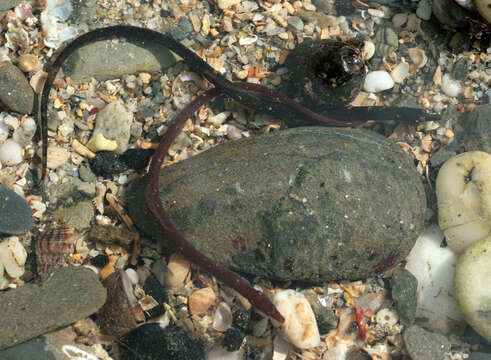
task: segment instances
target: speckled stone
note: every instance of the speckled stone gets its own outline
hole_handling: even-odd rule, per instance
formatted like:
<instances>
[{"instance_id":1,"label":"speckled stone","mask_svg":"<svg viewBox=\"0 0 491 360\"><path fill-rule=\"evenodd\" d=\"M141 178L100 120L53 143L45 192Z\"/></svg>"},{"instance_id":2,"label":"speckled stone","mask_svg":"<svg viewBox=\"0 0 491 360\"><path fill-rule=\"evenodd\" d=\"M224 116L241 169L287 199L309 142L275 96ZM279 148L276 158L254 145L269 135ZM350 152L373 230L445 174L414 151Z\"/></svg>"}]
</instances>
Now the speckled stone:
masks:
<instances>
[{"instance_id":1,"label":"speckled stone","mask_svg":"<svg viewBox=\"0 0 491 360\"><path fill-rule=\"evenodd\" d=\"M29 114L32 112L34 104L34 92L30 86L22 71L15 66L9 63L0 66L0 102L5 107L11 111L17 112L25 114Z\"/></svg>"},{"instance_id":2,"label":"speckled stone","mask_svg":"<svg viewBox=\"0 0 491 360\"><path fill-rule=\"evenodd\" d=\"M27 284L17 289L0 293L0 306L2 313L0 320L0 349L6 348L75 322L96 312L104 303L106 299L106 292L98 280L96 275L92 270L81 267L59 268L48 281L41 286L33 284Z\"/></svg>"},{"instance_id":3,"label":"speckled stone","mask_svg":"<svg viewBox=\"0 0 491 360\"><path fill-rule=\"evenodd\" d=\"M407 270L399 268L394 273L391 280L392 290L392 297L393 299L400 318L400 323L406 328L412 325L414 322L416 314L417 302L417 290L418 282L415 276L413 275Z\"/></svg>"},{"instance_id":4,"label":"speckled stone","mask_svg":"<svg viewBox=\"0 0 491 360\"><path fill-rule=\"evenodd\" d=\"M357 129L346 129L308 127L291 129L223 144L185 161L162 169L160 180L160 196L168 215L183 235L201 251L229 268L271 278L313 281L365 278L383 270L386 257L404 258L412 247L423 224L423 216L426 206L423 186L411 160L396 144L373 132ZM128 210L139 228L157 238L164 239L143 200L143 187L141 182L128 191Z\"/></svg>"},{"instance_id":5,"label":"speckled stone","mask_svg":"<svg viewBox=\"0 0 491 360\"><path fill-rule=\"evenodd\" d=\"M428 332L415 324L403 332L403 338L409 355L412 360L444 360L444 354L450 350L450 344L446 337L440 334Z\"/></svg>"}]
</instances>

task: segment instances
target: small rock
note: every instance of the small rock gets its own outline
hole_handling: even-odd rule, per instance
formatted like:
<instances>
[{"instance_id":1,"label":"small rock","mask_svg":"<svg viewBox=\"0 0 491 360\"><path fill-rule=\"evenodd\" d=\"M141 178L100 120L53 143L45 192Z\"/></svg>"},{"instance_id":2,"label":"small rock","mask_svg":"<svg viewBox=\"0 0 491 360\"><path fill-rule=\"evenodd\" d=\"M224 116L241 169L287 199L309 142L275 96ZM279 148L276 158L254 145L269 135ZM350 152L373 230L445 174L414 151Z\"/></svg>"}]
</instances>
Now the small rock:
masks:
<instances>
[{"instance_id":1,"label":"small rock","mask_svg":"<svg viewBox=\"0 0 491 360\"><path fill-rule=\"evenodd\" d=\"M454 79L448 74L444 74L442 78L442 84L441 88L442 90L447 96L452 97L457 97L462 91L462 86L461 86L459 81Z\"/></svg>"},{"instance_id":2,"label":"small rock","mask_svg":"<svg viewBox=\"0 0 491 360\"><path fill-rule=\"evenodd\" d=\"M460 80L465 80L468 75L470 71L470 64L467 59L463 58L461 58L454 64L451 72L451 76L453 79Z\"/></svg>"},{"instance_id":3,"label":"small rock","mask_svg":"<svg viewBox=\"0 0 491 360\"><path fill-rule=\"evenodd\" d=\"M417 300L417 289L418 283L416 277L407 270L400 268L398 268L394 273L391 280L392 292L392 297L400 317L400 323L406 328L412 325L414 322L416 314Z\"/></svg>"},{"instance_id":4,"label":"small rock","mask_svg":"<svg viewBox=\"0 0 491 360\"><path fill-rule=\"evenodd\" d=\"M0 145L0 163L6 166L14 166L22 162L23 158L22 153L22 147L18 143L11 139L8 139Z\"/></svg>"},{"instance_id":5,"label":"small rock","mask_svg":"<svg viewBox=\"0 0 491 360\"><path fill-rule=\"evenodd\" d=\"M131 129L131 124L133 121L133 114L120 99L109 104L97 114L96 125L91 139L89 142L100 133L107 139L117 141L118 147L114 151L119 154L123 153L127 150Z\"/></svg>"},{"instance_id":6,"label":"small rock","mask_svg":"<svg viewBox=\"0 0 491 360\"><path fill-rule=\"evenodd\" d=\"M164 359L183 360L204 360L205 358L203 343L199 340L191 337L181 328L175 325L170 325L164 328L155 322L154 324L145 324L132 331L124 340L126 347L131 350L131 354L122 357L122 359L134 359L134 354L138 354L141 359L150 360L160 360Z\"/></svg>"},{"instance_id":7,"label":"small rock","mask_svg":"<svg viewBox=\"0 0 491 360\"><path fill-rule=\"evenodd\" d=\"M41 286L31 284L27 284L17 289L6 292L0 294L0 306L2 313L0 320L0 349L6 348L75 322L96 312L106 301L106 293L93 271L82 267L59 268L50 279Z\"/></svg>"},{"instance_id":8,"label":"small rock","mask_svg":"<svg viewBox=\"0 0 491 360\"><path fill-rule=\"evenodd\" d=\"M54 169L58 168L62 166L67 162L68 158L68 152L65 148L50 146L52 147L48 147L47 160L47 167L50 169Z\"/></svg>"},{"instance_id":9,"label":"small rock","mask_svg":"<svg viewBox=\"0 0 491 360\"><path fill-rule=\"evenodd\" d=\"M174 287L177 286L182 285L186 278L190 270L190 261L176 253L171 256L171 257L167 265L167 270L165 276L165 282L166 286Z\"/></svg>"},{"instance_id":10,"label":"small rock","mask_svg":"<svg viewBox=\"0 0 491 360\"><path fill-rule=\"evenodd\" d=\"M289 16L287 20L287 22L294 30L299 32L303 30L304 24L302 20L299 17L295 16Z\"/></svg>"},{"instance_id":11,"label":"small rock","mask_svg":"<svg viewBox=\"0 0 491 360\"><path fill-rule=\"evenodd\" d=\"M72 226L75 230L79 231L83 231L88 229L92 220L94 216L94 206L90 200L83 200L85 201L80 201L71 206L66 207L63 205L56 210L56 214L63 219Z\"/></svg>"},{"instance_id":12,"label":"small rock","mask_svg":"<svg viewBox=\"0 0 491 360\"><path fill-rule=\"evenodd\" d=\"M9 63L7 63L0 66L0 102L9 110L25 114L29 114L32 112L34 104L34 92L30 86L23 73L15 66Z\"/></svg>"},{"instance_id":13,"label":"small rock","mask_svg":"<svg viewBox=\"0 0 491 360\"><path fill-rule=\"evenodd\" d=\"M91 171L97 176L101 176L106 177L114 174L118 174L127 170L128 170L128 166L120 160L118 155L114 152L106 151L98 151L93 159L89 159L89 163Z\"/></svg>"},{"instance_id":14,"label":"small rock","mask_svg":"<svg viewBox=\"0 0 491 360\"><path fill-rule=\"evenodd\" d=\"M443 360L446 352L450 351L450 344L445 336L435 333L431 333L414 324L403 333L403 338L408 352L412 360L426 360L430 359L435 360Z\"/></svg>"},{"instance_id":15,"label":"small rock","mask_svg":"<svg viewBox=\"0 0 491 360\"><path fill-rule=\"evenodd\" d=\"M140 170L146 168L149 162L151 157L155 151L152 149L129 149L119 157L119 160L125 164L129 169Z\"/></svg>"},{"instance_id":16,"label":"small rock","mask_svg":"<svg viewBox=\"0 0 491 360\"><path fill-rule=\"evenodd\" d=\"M240 349L241 346L243 342L245 335L243 332L238 329L234 327L231 327L226 330L222 342L223 347L229 352L234 352Z\"/></svg>"},{"instance_id":17,"label":"small rock","mask_svg":"<svg viewBox=\"0 0 491 360\"><path fill-rule=\"evenodd\" d=\"M81 180L85 182L92 183L96 182L97 178L90 168L86 162L83 162L79 167L79 176Z\"/></svg>"},{"instance_id":18,"label":"small rock","mask_svg":"<svg viewBox=\"0 0 491 360\"><path fill-rule=\"evenodd\" d=\"M368 92L375 92L373 93L379 92L390 89L394 86L394 81L388 72L383 70L376 71L372 71L367 74L363 85L363 89Z\"/></svg>"},{"instance_id":19,"label":"small rock","mask_svg":"<svg viewBox=\"0 0 491 360\"><path fill-rule=\"evenodd\" d=\"M272 299L273 303L284 318L285 322L279 326L280 332L285 339L300 349L307 349L320 345L320 337L314 313L309 303L303 294L290 289L277 292Z\"/></svg>"},{"instance_id":20,"label":"small rock","mask_svg":"<svg viewBox=\"0 0 491 360\"><path fill-rule=\"evenodd\" d=\"M32 117L27 117L24 121L22 126L15 130L13 134L12 139L16 142L21 146L24 147L30 144L36 132L37 128L37 124Z\"/></svg>"},{"instance_id":21,"label":"small rock","mask_svg":"<svg viewBox=\"0 0 491 360\"><path fill-rule=\"evenodd\" d=\"M0 233L13 234L20 234L24 233L33 227L34 223L34 219L32 215L32 210L28 203L23 198L13 191L0 184Z\"/></svg>"},{"instance_id":22,"label":"small rock","mask_svg":"<svg viewBox=\"0 0 491 360\"><path fill-rule=\"evenodd\" d=\"M29 72L39 67L40 63L39 59L36 55L32 54L24 54L18 57L18 65L21 70L25 72Z\"/></svg>"},{"instance_id":23,"label":"small rock","mask_svg":"<svg viewBox=\"0 0 491 360\"><path fill-rule=\"evenodd\" d=\"M454 288L455 296L464 315L465 320L482 336L486 339L491 342L491 317L489 316L490 308L491 289L488 285L489 279L491 272L491 235L486 238L478 241L473 244L460 256L456 269L454 283Z\"/></svg>"},{"instance_id":24,"label":"small rock","mask_svg":"<svg viewBox=\"0 0 491 360\"><path fill-rule=\"evenodd\" d=\"M431 8L431 4L427 1L429 0L421 0L418 4L417 10L416 11L416 15L420 18L426 21L428 21L431 17L432 10Z\"/></svg>"},{"instance_id":25,"label":"small rock","mask_svg":"<svg viewBox=\"0 0 491 360\"><path fill-rule=\"evenodd\" d=\"M218 7L222 10L226 10L235 5L239 4L242 1L240 0L218 0Z\"/></svg>"},{"instance_id":26,"label":"small rock","mask_svg":"<svg viewBox=\"0 0 491 360\"><path fill-rule=\"evenodd\" d=\"M188 304L191 314L196 315L200 315L206 313L211 306L216 300L216 295L211 287L207 287L195 291L189 296L188 300Z\"/></svg>"},{"instance_id":27,"label":"small rock","mask_svg":"<svg viewBox=\"0 0 491 360\"><path fill-rule=\"evenodd\" d=\"M9 276L14 279L18 278L23 275L25 270L24 267L27 257L27 253L24 247L16 236L12 236L0 243L0 265L3 269Z\"/></svg>"},{"instance_id":28,"label":"small rock","mask_svg":"<svg viewBox=\"0 0 491 360\"><path fill-rule=\"evenodd\" d=\"M459 151L483 151L491 154L491 121L488 120L491 118L491 104L477 106L473 111L461 116L458 120L458 125L463 130L457 131L455 142L458 145Z\"/></svg>"}]
</instances>

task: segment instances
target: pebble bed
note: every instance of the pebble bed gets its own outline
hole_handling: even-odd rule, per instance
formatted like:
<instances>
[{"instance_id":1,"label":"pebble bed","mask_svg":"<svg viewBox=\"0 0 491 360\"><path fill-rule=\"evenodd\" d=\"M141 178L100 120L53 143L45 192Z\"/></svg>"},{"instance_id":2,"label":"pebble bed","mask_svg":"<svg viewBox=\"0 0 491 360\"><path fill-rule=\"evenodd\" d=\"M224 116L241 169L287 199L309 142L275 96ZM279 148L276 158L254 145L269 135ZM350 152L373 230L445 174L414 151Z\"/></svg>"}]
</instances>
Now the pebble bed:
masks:
<instances>
[{"instance_id":1,"label":"pebble bed","mask_svg":"<svg viewBox=\"0 0 491 360\"><path fill-rule=\"evenodd\" d=\"M412 157L421 176L431 186L430 157L455 137L455 117L446 114L471 112L477 105L490 103L491 49L483 47L467 33L440 31L426 0L415 3L391 1L359 2L353 7L329 0L275 1L220 0L213 2L199 0L101 1L92 7L72 6L63 1L56 6L50 0L45 7L27 2L0 9L0 74L15 79L10 90L39 94L45 74L42 68L62 42L94 28L124 23L169 33L230 80L252 82L279 89L289 76L285 63L288 54L306 39L328 39L347 40L355 37L362 42L361 55L368 65L368 72L353 105L417 106L442 115L441 122L432 121L414 125L400 124L385 134ZM10 273L7 268L0 282L1 289L14 289L35 280L34 259L41 252L56 252L53 267L64 264L89 266L104 279L131 265L132 270L126 270L142 309L148 313L159 304L142 287L150 273L168 285L168 308L162 318L176 317L184 328L212 348L210 358L221 358L222 340L240 307L250 308L248 302L188 262L138 233L125 211L124 186L142 173L123 161L121 173L111 174L107 168L121 158L101 159L100 150L120 155L128 149L147 151L154 148L176 114L197 95L211 86L204 79L188 70L182 62L176 62L163 73L154 69L111 79L74 80L73 76L59 75L50 94L50 111L47 184L44 193L33 192L34 180L40 173L40 144L35 136L36 121L28 98L21 109L8 105L8 99L0 98L6 108L0 112L0 183L26 199L33 211L36 227L22 236L5 236L2 241L15 243L9 259L0 259L6 264L13 259L18 266ZM301 350L282 339L268 320L258 315L252 321L252 332L236 347L232 336L224 345L229 350L247 352L250 346L272 359L342 359L339 354L351 351L352 359L402 359L408 353L407 344L418 346L402 336L403 326L389 294L392 270L381 276L351 283L331 283L301 290L308 299L324 309L323 323L318 322L321 344L313 349ZM201 108L187 123L166 157L165 165L175 164L224 142L278 130L283 126L282 119L250 112L231 102L218 100ZM31 243L40 233L54 231L52 220L69 222L74 233L69 238L70 247L33 250ZM117 358L116 343L105 343L92 325L76 330L79 338L83 337L85 350L101 359ZM448 334L444 360L468 359L480 346L463 340L456 334ZM294 285L288 283L274 284L265 279L255 278L254 283L269 295ZM361 316L368 338L361 340L355 305L369 307ZM139 253L131 250L128 240L142 242ZM69 16L72 11L80 16L75 23ZM66 233L58 236L67 241Z\"/></svg>"}]
</instances>

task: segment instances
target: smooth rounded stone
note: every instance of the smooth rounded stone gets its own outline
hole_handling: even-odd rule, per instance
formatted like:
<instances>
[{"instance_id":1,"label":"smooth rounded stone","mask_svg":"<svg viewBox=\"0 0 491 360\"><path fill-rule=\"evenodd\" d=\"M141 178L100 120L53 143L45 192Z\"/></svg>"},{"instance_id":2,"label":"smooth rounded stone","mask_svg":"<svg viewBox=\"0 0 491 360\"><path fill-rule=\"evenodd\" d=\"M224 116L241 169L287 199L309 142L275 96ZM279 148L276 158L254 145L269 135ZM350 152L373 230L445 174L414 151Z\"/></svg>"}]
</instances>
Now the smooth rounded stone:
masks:
<instances>
[{"instance_id":1,"label":"smooth rounded stone","mask_svg":"<svg viewBox=\"0 0 491 360\"><path fill-rule=\"evenodd\" d=\"M127 150L131 131L131 125L133 121L133 114L122 101L118 99L110 103L101 110L97 115L95 128L90 141L99 134L102 134L107 140L113 140L117 142L117 148L113 150L118 154L122 154Z\"/></svg>"},{"instance_id":2,"label":"smooth rounded stone","mask_svg":"<svg viewBox=\"0 0 491 360\"><path fill-rule=\"evenodd\" d=\"M30 86L22 71L10 63L7 63L0 66L0 103L9 110L15 112L26 114L30 114L33 110L34 102L34 92Z\"/></svg>"},{"instance_id":3,"label":"smooth rounded stone","mask_svg":"<svg viewBox=\"0 0 491 360\"><path fill-rule=\"evenodd\" d=\"M0 10L5 11L3 10L8 10L12 8L13 8L22 2L22 0L0 0Z\"/></svg>"},{"instance_id":4,"label":"smooth rounded stone","mask_svg":"<svg viewBox=\"0 0 491 360\"><path fill-rule=\"evenodd\" d=\"M450 97L457 97L462 91L462 87L459 81L452 78L450 74L444 74L442 78L442 83L441 88L445 95L449 96Z\"/></svg>"},{"instance_id":5,"label":"smooth rounded stone","mask_svg":"<svg viewBox=\"0 0 491 360\"><path fill-rule=\"evenodd\" d=\"M72 205L68 206L62 205L56 209L55 214L62 218L73 227L76 231L83 231L88 229L93 218L95 214L94 206L90 200L86 200L82 201L79 201Z\"/></svg>"},{"instance_id":6,"label":"smooth rounded stone","mask_svg":"<svg viewBox=\"0 0 491 360\"><path fill-rule=\"evenodd\" d=\"M462 27L467 25L467 19L468 11L463 8L457 4L455 0L432 0L432 11L436 18L443 24L447 25L451 27Z\"/></svg>"},{"instance_id":7,"label":"smooth rounded stone","mask_svg":"<svg viewBox=\"0 0 491 360\"><path fill-rule=\"evenodd\" d=\"M394 81L388 72L383 70L374 71L370 72L366 75L365 80L363 85L363 89L368 92L373 92L375 93L390 89L395 85Z\"/></svg>"},{"instance_id":8,"label":"smooth rounded stone","mask_svg":"<svg viewBox=\"0 0 491 360\"><path fill-rule=\"evenodd\" d=\"M396 145L376 133L364 130L321 127L304 127L291 129L226 143L161 171L160 184L160 197L170 218L189 242L216 261L232 269L276 279L316 281L347 279L363 279L383 271L398 259L403 259L409 252L422 228L426 201L423 186L410 158ZM165 239L146 205L144 198L144 181L137 181L127 192L127 205L130 215L140 229L155 238Z\"/></svg>"},{"instance_id":9,"label":"smooth rounded stone","mask_svg":"<svg viewBox=\"0 0 491 360\"><path fill-rule=\"evenodd\" d=\"M399 268L394 273L391 280L392 294L396 309L399 315L401 324L406 328L413 324L416 316L417 300L417 289L418 283L416 277L407 270Z\"/></svg>"},{"instance_id":10,"label":"smooth rounded stone","mask_svg":"<svg viewBox=\"0 0 491 360\"><path fill-rule=\"evenodd\" d=\"M486 339L491 342L491 289L488 282L491 278L491 235L486 238L478 241L469 247L459 259L456 269L454 283L454 290L456 299L464 315L465 320L482 336Z\"/></svg>"},{"instance_id":11,"label":"smooth rounded stone","mask_svg":"<svg viewBox=\"0 0 491 360\"><path fill-rule=\"evenodd\" d=\"M124 41L120 39L117 43L110 41L97 41L86 45L72 53L64 63L63 70L66 75L71 77L74 82L78 84L93 78L100 80L105 80L123 77L125 75L141 72L153 72L163 70L173 65L176 61L171 52L166 48L153 42L139 41Z\"/></svg>"},{"instance_id":12,"label":"smooth rounded stone","mask_svg":"<svg viewBox=\"0 0 491 360\"><path fill-rule=\"evenodd\" d=\"M8 139L0 145L0 163L5 166L14 166L22 162L23 158L22 153L22 147L18 143L11 139Z\"/></svg>"},{"instance_id":13,"label":"smooth rounded stone","mask_svg":"<svg viewBox=\"0 0 491 360\"><path fill-rule=\"evenodd\" d=\"M2 313L0 320L0 350L33 338L66 325L73 323L94 313L106 302L106 292L98 280L96 275L92 270L81 267L65 267L57 270L50 279L41 286L33 284L26 284L16 289L0 293L0 306Z\"/></svg>"},{"instance_id":14,"label":"smooth rounded stone","mask_svg":"<svg viewBox=\"0 0 491 360\"><path fill-rule=\"evenodd\" d=\"M129 351L128 357L123 356L124 359L134 358L134 354L138 354L140 358L148 360L160 360L164 359L183 360L205 360L204 346L201 340L192 338L184 329L172 324L164 328L157 323L149 323L141 326L132 331L124 340L125 346L121 350Z\"/></svg>"},{"instance_id":15,"label":"smooth rounded stone","mask_svg":"<svg viewBox=\"0 0 491 360\"><path fill-rule=\"evenodd\" d=\"M0 184L0 233L11 234L23 234L34 226L34 219L32 215L32 210L28 203L23 198L13 191Z\"/></svg>"},{"instance_id":16,"label":"smooth rounded stone","mask_svg":"<svg viewBox=\"0 0 491 360\"><path fill-rule=\"evenodd\" d=\"M458 146L460 151L475 151L473 150L483 151L491 154L491 120L490 122L491 114L491 104L477 106L473 111L460 117L458 121L458 129L456 132L456 137L455 142Z\"/></svg>"},{"instance_id":17,"label":"smooth rounded stone","mask_svg":"<svg viewBox=\"0 0 491 360\"><path fill-rule=\"evenodd\" d=\"M450 344L446 337L437 333L431 333L416 325L414 325L403 332L403 338L409 355L412 360L443 360L445 355L444 354L450 350Z\"/></svg>"}]
</instances>

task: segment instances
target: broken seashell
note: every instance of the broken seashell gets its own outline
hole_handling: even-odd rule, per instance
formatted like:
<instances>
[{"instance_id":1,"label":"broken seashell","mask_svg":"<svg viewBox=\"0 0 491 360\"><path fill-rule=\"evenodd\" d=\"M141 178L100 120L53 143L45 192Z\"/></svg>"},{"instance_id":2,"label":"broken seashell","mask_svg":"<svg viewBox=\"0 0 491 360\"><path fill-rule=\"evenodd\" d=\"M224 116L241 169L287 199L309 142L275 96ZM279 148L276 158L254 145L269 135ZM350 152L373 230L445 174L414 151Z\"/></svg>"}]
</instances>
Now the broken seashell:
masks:
<instances>
[{"instance_id":1,"label":"broken seashell","mask_svg":"<svg viewBox=\"0 0 491 360\"><path fill-rule=\"evenodd\" d=\"M399 83L400 84L404 82L409 73L409 66L406 62L402 62L396 66L391 72L390 74L395 83Z\"/></svg>"},{"instance_id":2,"label":"broken seashell","mask_svg":"<svg viewBox=\"0 0 491 360\"><path fill-rule=\"evenodd\" d=\"M362 58L365 62L366 61L372 58L375 52L375 46L373 42L369 41L365 41L364 44L361 54L362 54Z\"/></svg>"},{"instance_id":3,"label":"broken seashell","mask_svg":"<svg viewBox=\"0 0 491 360\"><path fill-rule=\"evenodd\" d=\"M469 245L478 240L487 237L491 232L491 155L485 152L473 151L460 154L445 162L439 172L436 182L436 192L438 204L439 227L444 231L448 245L456 254L462 253Z\"/></svg>"},{"instance_id":4,"label":"broken seashell","mask_svg":"<svg viewBox=\"0 0 491 360\"><path fill-rule=\"evenodd\" d=\"M273 297L272 301L285 320L284 324L279 324L273 321L274 325L279 327L280 332L285 339L300 349L307 349L320 345L320 337L315 316L309 302L302 293L289 289L277 292Z\"/></svg>"},{"instance_id":5,"label":"broken seashell","mask_svg":"<svg viewBox=\"0 0 491 360\"><path fill-rule=\"evenodd\" d=\"M39 59L36 55L30 54L24 54L19 56L18 61L18 65L21 70L25 72L29 72L34 70L39 67L40 63Z\"/></svg>"},{"instance_id":6,"label":"broken seashell","mask_svg":"<svg viewBox=\"0 0 491 360\"><path fill-rule=\"evenodd\" d=\"M196 315L200 315L206 313L211 306L215 302L216 298L215 293L211 287L208 287L197 290L190 295L188 299L188 304L191 314Z\"/></svg>"},{"instance_id":7,"label":"broken seashell","mask_svg":"<svg viewBox=\"0 0 491 360\"><path fill-rule=\"evenodd\" d=\"M213 328L218 331L223 332L227 330L231 326L233 319L232 313L230 308L225 302L221 302L217 307L214 314L213 319Z\"/></svg>"},{"instance_id":8,"label":"broken seashell","mask_svg":"<svg viewBox=\"0 0 491 360\"><path fill-rule=\"evenodd\" d=\"M390 89L394 86L394 82L391 77L389 73L383 70L379 70L377 71L372 71L367 74L364 82L363 89L368 92L375 92L373 93L379 92Z\"/></svg>"},{"instance_id":9,"label":"broken seashell","mask_svg":"<svg viewBox=\"0 0 491 360\"><path fill-rule=\"evenodd\" d=\"M165 279L164 281L166 286L173 287L183 284L190 270L190 261L176 253L171 256L171 257L167 265L167 270L165 274Z\"/></svg>"},{"instance_id":10,"label":"broken seashell","mask_svg":"<svg viewBox=\"0 0 491 360\"><path fill-rule=\"evenodd\" d=\"M394 311L390 309L385 308L378 311L376 315L376 319L377 323L383 326L391 327L397 324L399 318L398 314Z\"/></svg>"},{"instance_id":11,"label":"broken seashell","mask_svg":"<svg viewBox=\"0 0 491 360\"><path fill-rule=\"evenodd\" d=\"M409 56L412 62L416 65L418 69L423 67L427 64L428 59L424 51L424 50L417 48L409 48L408 51Z\"/></svg>"},{"instance_id":12,"label":"broken seashell","mask_svg":"<svg viewBox=\"0 0 491 360\"><path fill-rule=\"evenodd\" d=\"M12 278L17 278L23 275L24 271L24 265L26 261L27 257L27 253L23 246L20 242L17 236L12 236L0 243L0 264L2 264L5 272Z\"/></svg>"}]
</instances>

